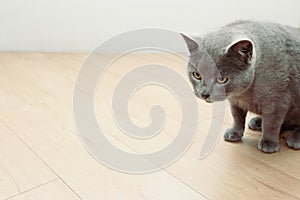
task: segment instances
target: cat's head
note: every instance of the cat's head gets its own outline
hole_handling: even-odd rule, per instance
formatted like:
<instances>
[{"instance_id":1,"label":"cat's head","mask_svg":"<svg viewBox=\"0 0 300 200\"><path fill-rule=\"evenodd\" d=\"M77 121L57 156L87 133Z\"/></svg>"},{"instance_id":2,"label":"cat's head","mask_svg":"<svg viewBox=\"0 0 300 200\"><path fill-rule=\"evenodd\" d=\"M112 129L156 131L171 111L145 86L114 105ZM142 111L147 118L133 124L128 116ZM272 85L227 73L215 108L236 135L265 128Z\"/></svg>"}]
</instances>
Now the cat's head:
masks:
<instances>
[{"instance_id":1,"label":"cat's head","mask_svg":"<svg viewBox=\"0 0 300 200\"><path fill-rule=\"evenodd\" d=\"M215 36L210 36L202 39L200 38L191 37L181 34L187 45L190 55L187 69L189 78L193 86L194 92L196 96L208 102L220 101L224 100L228 97L237 97L249 89L254 79L254 73L255 51L253 42L248 37L241 37L233 39L224 37L220 38L216 38Z\"/></svg>"}]
</instances>

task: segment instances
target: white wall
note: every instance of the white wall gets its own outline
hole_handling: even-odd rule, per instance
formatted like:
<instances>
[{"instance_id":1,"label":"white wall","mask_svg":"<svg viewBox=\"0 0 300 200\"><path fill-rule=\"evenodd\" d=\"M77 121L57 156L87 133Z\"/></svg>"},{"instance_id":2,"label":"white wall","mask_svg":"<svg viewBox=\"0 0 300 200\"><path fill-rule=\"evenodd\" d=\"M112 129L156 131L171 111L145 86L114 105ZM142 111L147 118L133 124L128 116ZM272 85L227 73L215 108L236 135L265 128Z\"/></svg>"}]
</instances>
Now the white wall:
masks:
<instances>
[{"instance_id":1,"label":"white wall","mask_svg":"<svg viewBox=\"0 0 300 200\"><path fill-rule=\"evenodd\" d=\"M85 51L90 51L105 39L122 32L134 29L148 27L156 27L170 29L183 32L196 32L203 33L237 19L252 19L273 21L294 26L299 26L300 18L300 0L294 0L192 0L93 0L0 0L0 51Z\"/></svg>"}]
</instances>

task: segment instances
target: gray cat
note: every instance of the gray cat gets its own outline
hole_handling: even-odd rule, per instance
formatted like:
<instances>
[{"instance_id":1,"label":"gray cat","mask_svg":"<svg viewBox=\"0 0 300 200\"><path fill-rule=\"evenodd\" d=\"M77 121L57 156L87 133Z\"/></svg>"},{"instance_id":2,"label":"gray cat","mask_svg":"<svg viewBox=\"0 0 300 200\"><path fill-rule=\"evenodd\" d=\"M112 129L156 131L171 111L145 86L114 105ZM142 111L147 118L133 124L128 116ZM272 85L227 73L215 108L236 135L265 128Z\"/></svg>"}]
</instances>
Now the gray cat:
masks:
<instances>
[{"instance_id":1,"label":"gray cat","mask_svg":"<svg viewBox=\"0 0 300 200\"><path fill-rule=\"evenodd\" d=\"M280 132L286 129L293 129L293 134L288 137L287 141L287 145L294 149L300 149L300 31L299 29L272 23L265 23L249 21L238 21L224 27L217 31L206 35L202 38L198 37L191 37L181 34L186 42L190 55L188 66L188 72L189 78L193 86L195 95L207 102L221 101L227 99L231 107L231 111L234 121L232 128L227 130L224 135L225 141L235 142L241 140L245 129L245 119L247 112L252 112L260 116L250 120L248 125L250 129L257 130L262 130L262 137L258 144L258 149L264 152L269 153L277 152L279 149Z\"/></svg>"}]
</instances>

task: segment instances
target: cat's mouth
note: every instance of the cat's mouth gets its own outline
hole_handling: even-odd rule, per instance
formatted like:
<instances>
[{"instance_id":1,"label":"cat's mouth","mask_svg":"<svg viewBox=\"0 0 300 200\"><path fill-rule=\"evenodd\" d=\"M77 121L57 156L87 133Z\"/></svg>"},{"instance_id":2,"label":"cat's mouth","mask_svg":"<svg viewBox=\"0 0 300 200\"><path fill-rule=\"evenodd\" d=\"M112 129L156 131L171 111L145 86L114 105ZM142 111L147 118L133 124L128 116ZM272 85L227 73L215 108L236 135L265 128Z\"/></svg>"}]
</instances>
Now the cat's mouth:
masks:
<instances>
[{"instance_id":1,"label":"cat's mouth","mask_svg":"<svg viewBox=\"0 0 300 200\"><path fill-rule=\"evenodd\" d=\"M195 95L200 99L208 103L211 103L220 101L224 101L226 98L226 96L213 96L213 97L210 95L206 96L198 94L200 93L195 92Z\"/></svg>"}]
</instances>

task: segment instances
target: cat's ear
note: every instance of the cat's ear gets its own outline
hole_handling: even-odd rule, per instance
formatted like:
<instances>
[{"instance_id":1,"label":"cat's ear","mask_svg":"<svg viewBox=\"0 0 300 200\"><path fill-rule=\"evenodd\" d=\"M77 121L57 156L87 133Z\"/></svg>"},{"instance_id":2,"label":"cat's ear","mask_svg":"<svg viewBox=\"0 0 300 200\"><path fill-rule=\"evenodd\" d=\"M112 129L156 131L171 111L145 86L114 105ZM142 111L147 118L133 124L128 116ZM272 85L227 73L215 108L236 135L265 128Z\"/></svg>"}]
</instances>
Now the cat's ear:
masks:
<instances>
[{"instance_id":1,"label":"cat's ear","mask_svg":"<svg viewBox=\"0 0 300 200\"><path fill-rule=\"evenodd\" d=\"M253 56L253 42L251 40L247 39L241 39L237 41L230 45L227 51L228 52L234 52L238 54L243 61L247 62L251 60Z\"/></svg>"},{"instance_id":2,"label":"cat's ear","mask_svg":"<svg viewBox=\"0 0 300 200\"><path fill-rule=\"evenodd\" d=\"M180 33L180 34L183 38L185 42L187 45L187 47L190 53L191 53L197 50L199 47L198 43L193 39L189 37L184 34Z\"/></svg>"}]
</instances>

